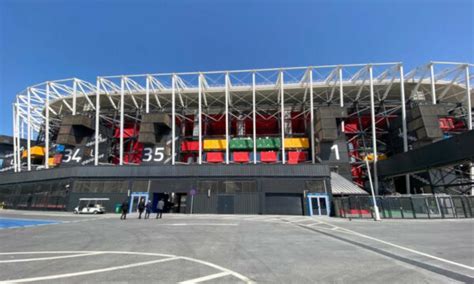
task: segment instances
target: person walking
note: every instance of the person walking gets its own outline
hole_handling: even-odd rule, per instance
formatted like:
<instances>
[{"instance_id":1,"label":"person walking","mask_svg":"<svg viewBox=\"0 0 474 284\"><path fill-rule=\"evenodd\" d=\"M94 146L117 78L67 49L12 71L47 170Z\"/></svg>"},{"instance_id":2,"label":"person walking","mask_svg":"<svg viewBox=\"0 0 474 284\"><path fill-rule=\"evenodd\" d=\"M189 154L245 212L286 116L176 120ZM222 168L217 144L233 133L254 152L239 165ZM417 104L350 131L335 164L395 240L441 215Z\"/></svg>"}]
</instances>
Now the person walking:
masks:
<instances>
[{"instance_id":1,"label":"person walking","mask_svg":"<svg viewBox=\"0 0 474 284\"><path fill-rule=\"evenodd\" d=\"M144 199L141 199L141 200L138 205L139 216L138 219L141 219L141 217L145 209L145 203Z\"/></svg>"},{"instance_id":2,"label":"person walking","mask_svg":"<svg viewBox=\"0 0 474 284\"><path fill-rule=\"evenodd\" d=\"M146 205L145 208L145 217L143 218L148 219L149 219L150 214L152 210L152 204L150 200L149 200Z\"/></svg>"},{"instance_id":3,"label":"person walking","mask_svg":"<svg viewBox=\"0 0 474 284\"><path fill-rule=\"evenodd\" d=\"M125 220L129 209L129 205L127 200L124 200L121 206L122 213L120 218L121 220Z\"/></svg>"},{"instance_id":4,"label":"person walking","mask_svg":"<svg viewBox=\"0 0 474 284\"><path fill-rule=\"evenodd\" d=\"M164 208L164 204L165 204L163 200L164 199L160 199L157 205L157 212L156 219L161 218L162 218L162 213Z\"/></svg>"}]
</instances>

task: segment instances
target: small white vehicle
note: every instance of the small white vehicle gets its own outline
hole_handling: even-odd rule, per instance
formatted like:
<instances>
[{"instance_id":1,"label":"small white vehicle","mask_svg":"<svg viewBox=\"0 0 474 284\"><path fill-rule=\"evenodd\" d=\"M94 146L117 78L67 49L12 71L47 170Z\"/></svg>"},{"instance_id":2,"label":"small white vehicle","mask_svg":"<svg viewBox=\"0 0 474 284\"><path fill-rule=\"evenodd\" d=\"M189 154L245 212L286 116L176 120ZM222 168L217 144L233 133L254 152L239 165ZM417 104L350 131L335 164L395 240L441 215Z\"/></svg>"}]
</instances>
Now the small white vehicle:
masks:
<instances>
[{"instance_id":1,"label":"small white vehicle","mask_svg":"<svg viewBox=\"0 0 474 284\"><path fill-rule=\"evenodd\" d=\"M103 201L107 201L110 199L108 198L81 198L80 197L78 206L74 208L73 214L104 214L106 211L104 206L102 205Z\"/></svg>"}]
</instances>

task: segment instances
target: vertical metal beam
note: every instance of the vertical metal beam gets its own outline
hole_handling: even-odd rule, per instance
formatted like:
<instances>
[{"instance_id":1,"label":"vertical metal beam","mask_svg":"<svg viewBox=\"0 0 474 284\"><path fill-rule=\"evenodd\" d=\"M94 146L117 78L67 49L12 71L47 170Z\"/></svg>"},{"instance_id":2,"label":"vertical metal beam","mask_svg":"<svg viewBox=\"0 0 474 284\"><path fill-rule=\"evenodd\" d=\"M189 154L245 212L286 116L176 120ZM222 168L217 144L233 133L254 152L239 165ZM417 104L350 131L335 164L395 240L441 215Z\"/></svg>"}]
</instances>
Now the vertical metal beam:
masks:
<instances>
[{"instance_id":1,"label":"vertical metal beam","mask_svg":"<svg viewBox=\"0 0 474 284\"><path fill-rule=\"evenodd\" d=\"M315 144L314 123L315 125L314 118L314 104L313 83L313 72L312 68L310 69L309 70L309 77L310 97L310 133L311 137L310 140L311 146L311 150L312 164L316 163L315 162L315 155L316 153L315 148Z\"/></svg>"},{"instance_id":2,"label":"vertical metal beam","mask_svg":"<svg viewBox=\"0 0 474 284\"><path fill-rule=\"evenodd\" d=\"M256 137L256 75L254 71L252 74L252 109L253 117L252 121L253 127L253 163L257 165L257 156Z\"/></svg>"},{"instance_id":3,"label":"vertical metal beam","mask_svg":"<svg viewBox=\"0 0 474 284\"><path fill-rule=\"evenodd\" d=\"M73 94L72 111L72 115L76 115L77 109L77 81L78 80L74 79L73 84Z\"/></svg>"},{"instance_id":4,"label":"vertical metal beam","mask_svg":"<svg viewBox=\"0 0 474 284\"><path fill-rule=\"evenodd\" d=\"M27 100L28 104L27 115L27 170L31 172L31 130L31 92L30 88L28 88L27 93Z\"/></svg>"},{"instance_id":5,"label":"vertical metal beam","mask_svg":"<svg viewBox=\"0 0 474 284\"><path fill-rule=\"evenodd\" d=\"M46 91L45 118L45 146L44 153L45 151L44 160L45 158L44 164L46 169L50 168L49 167L49 162L48 164L49 156L49 122L50 124L49 117L49 110L50 86L50 82L47 82L46 87Z\"/></svg>"},{"instance_id":6,"label":"vertical metal beam","mask_svg":"<svg viewBox=\"0 0 474 284\"><path fill-rule=\"evenodd\" d=\"M468 111L468 129L471 130L473 129L472 118L472 102L471 98L470 81L469 65L466 65L465 68L466 88L467 105Z\"/></svg>"},{"instance_id":7,"label":"vertical metal beam","mask_svg":"<svg viewBox=\"0 0 474 284\"><path fill-rule=\"evenodd\" d=\"M404 76L403 65L399 65L400 80L400 84L402 115L402 133L403 145L404 153L408 151L407 127L406 105L406 101L404 85ZM408 174L406 175L405 176L405 181L406 185L407 193L410 193L410 175Z\"/></svg>"},{"instance_id":8,"label":"vertical metal beam","mask_svg":"<svg viewBox=\"0 0 474 284\"><path fill-rule=\"evenodd\" d=\"M149 113L149 103L150 81L150 75L147 75L146 80L146 95L145 108L145 112L148 113ZM173 93L174 91L174 82L172 87L173 89ZM174 97L173 99L173 105L174 103ZM174 79L174 74L173 76L173 81Z\"/></svg>"},{"instance_id":9,"label":"vertical metal beam","mask_svg":"<svg viewBox=\"0 0 474 284\"><path fill-rule=\"evenodd\" d=\"M174 73L172 76L172 149L171 153L172 157L172 165L175 165L175 151L176 153L175 147L176 125L175 103L175 94L176 90L175 89L176 80L176 76ZM147 109L148 107L148 102L147 104ZM147 89L148 91L148 86ZM147 100L149 99L148 97Z\"/></svg>"},{"instance_id":10,"label":"vertical metal beam","mask_svg":"<svg viewBox=\"0 0 474 284\"><path fill-rule=\"evenodd\" d=\"M17 147L17 154L16 152L17 158L18 168L18 172L21 172L22 163L21 160L21 148L20 129L20 125L24 125L22 118L20 117L18 107L19 109L19 102L18 97L17 97L15 105L16 115L16 121L17 139L17 143L16 141Z\"/></svg>"},{"instance_id":11,"label":"vertical metal beam","mask_svg":"<svg viewBox=\"0 0 474 284\"><path fill-rule=\"evenodd\" d=\"M373 81L373 67L369 65L369 69L370 91L370 97L371 117L372 133L373 159L374 181L374 187L375 195L378 195L378 185L377 164L378 159L377 154L377 139L375 112L375 103L374 101L375 99ZM367 171L370 171L369 167Z\"/></svg>"},{"instance_id":12,"label":"vertical metal beam","mask_svg":"<svg viewBox=\"0 0 474 284\"><path fill-rule=\"evenodd\" d=\"M432 101L433 104L436 104L436 89L435 84L434 69L434 65L432 62L430 65L430 71L431 83Z\"/></svg>"},{"instance_id":13,"label":"vertical metal beam","mask_svg":"<svg viewBox=\"0 0 474 284\"><path fill-rule=\"evenodd\" d=\"M198 164L202 164L202 74L200 73L199 72L198 83L198 132L199 150L198 157Z\"/></svg>"},{"instance_id":14,"label":"vertical metal beam","mask_svg":"<svg viewBox=\"0 0 474 284\"><path fill-rule=\"evenodd\" d=\"M14 172L17 172L17 141L16 136L17 138L16 119L16 113L15 104L12 104L12 113L13 117L12 118L13 126L12 130L13 128L13 162Z\"/></svg>"},{"instance_id":15,"label":"vertical metal beam","mask_svg":"<svg viewBox=\"0 0 474 284\"><path fill-rule=\"evenodd\" d=\"M342 107L344 106L343 85L343 72L342 67L339 67L339 81L340 97L340 106Z\"/></svg>"},{"instance_id":16,"label":"vertical metal beam","mask_svg":"<svg viewBox=\"0 0 474 284\"><path fill-rule=\"evenodd\" d=\"M95 123L95 140L94 159L94 165L98 167L99 155L99 134L100 110L100 86L101 78L97 76L96 87L96 104L95 108L96 112Z\"/></svg>"},{"instance_id":17,"label":"vertical metal beam","mask_svg":"<svg viewBox=\"0 0 474 284\"><path fill-rule=\"evenodd\" d=\"M125 87L125 78L123 75L121 78L120 104L120 125L119 154L119 165L123 165L124 155L124 107Z\"/></svg>"},{"instance_id":18,"label":"vertical metal beam","mask_svg":"<svg viewBox=\"0 0 474 284\"><path fill-rule=\"evenodd\" d=\"M225 127L226 147L226 154L225 163L229 165L229 107L228 109L229 101L229 74L228 71L225 75Z\"/></svg>"},{"instance_id":19,"label":"vertical metal beam","mask_svg":"<svg viewBox=\"0 0 474 284\"><path fill-rule=\"evenodd\" d=\"M466 89L467 104L468 112L468 129L471 130L473 129L472 120L473 119L472 114L472 102L471 98L470 81L469 65L466 65L465 68ZM471 162L470 167L470 172L471 182L474 182L474 163ZM471 195L474 195L474 184L471 188Z\"/></svg>"},{"instance_id":20,"label":"vertical metal beam","mask_svg":"<svg viewBox=\"0 0 474 284\"><path fill-rule=\"evenodd\" d=\"M284 143L285 136L285 121L284 102L284 75L283 71L280 71L280 93L281 113L281 143L282 163L284 164L286 163L285 150L285 141Z\"/></svg>"}]
</instances>

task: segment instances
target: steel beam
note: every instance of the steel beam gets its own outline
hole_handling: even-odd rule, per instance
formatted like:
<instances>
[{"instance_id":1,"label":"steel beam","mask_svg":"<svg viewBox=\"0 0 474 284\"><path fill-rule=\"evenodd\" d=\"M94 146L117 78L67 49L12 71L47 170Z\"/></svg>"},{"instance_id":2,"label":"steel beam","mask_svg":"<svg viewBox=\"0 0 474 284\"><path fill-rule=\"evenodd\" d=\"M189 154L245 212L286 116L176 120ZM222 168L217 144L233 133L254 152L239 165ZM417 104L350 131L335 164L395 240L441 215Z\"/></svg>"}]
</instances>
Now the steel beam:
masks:
<instances>
[{"instance_id":1,"label":"steel beam","mask_svg":"<svg viewBox=\"0 0 474 284\"><path fill-rule=\"evenodd\" d=\"M432 104L436 104L436 90L435 83L434 68L434 64L432 63L431 62L430 67L431 88L432 96Z\"/></svg>"},{"instance_id":2,"label":"steel beam","mask_svg":"<svg viewBox=\"0 0 474 284\"><path fill-rule=\"evenodd\" d=\"M145 107L145 111L148 115L149 111L149 105L150 87L150 77L151 76L147 75L146 80L146 94ZM174 82L172 87L173 89L174 92ZM173 79L174 81L174 77L173 75ZM173 102L174 104L174 101Z\"/></svg>"},{"instance_id":3,"label":"steel beam","mask_svg":"<svg viewBox=\"0 0 474 284\"><path fill-rule=\"evenodd\" d=\"M12 104L12 111L13 135L13 162L14 172L17 172L17 153L16 155L17 149L17 143L16 139L17 135L16 122L16 115L15 104Z\"/></svg>"},{"instance_id":4,"label":"steel beam","mask_svg":"<svg viewBox=\"0 0 474 284\"><path fill-rule=\"evenodd\" d=\"M73 84L73 100L72 111L72 115L76 115L77 107L77 81L78 80L74 79Z\"/></svg>"},{"instance_id":5,"label":"steel beam","mask_svg":"<svg viewBox=\"0 0 474 284\"><path fill-rule=\"evenodd\" d=\"M30 171L31 171L31 133L32 132L31 125L31 92L30 88L28 88L27 95L27 101L28 105L27 112L27 170Z\"/></svg>"},{"instance_id":6,"label":"steel beam","mask_svg":"<svg viewBox=\"0 0 474 284\"><path fill-rule=\"evenodd\" d=\"M198 81L198 130L199 152L198 155L198 164L202 164L202 74L199 74Z\"/></svg>"},{"instance_id":7,"label":"steel beam","mask_svg":"<svg viewBox=\"0 0 474 284\"><path fill-rule=\"evenodd\" d=\"M280 71L280 95L281 115L281 143L282 163L284 164L286 163L285 150L285 145L284 141L285 137L285 115L284 106L285 108L284 99L284 75L283 71Z\"/></svg>"},{"instance_id":8,"label":"steel beam","mask_svg":"<svg viewBox=\"0 0 474 284\"><path fill-rule=\"evenodd\" d=\"M339 81L340 97L340 106L343 107L344 105L343 87L343 72L342 67L339 67Z\"/></svg>"},{"instance_id":9,"label":"steel beam","mask_svg":"<svg viewBox=\"0 0 474 284\"><path fill-rule=\"evenodd\" d=\"M176 92L175 88L176 83L176 79L175 75L172 75L172 154L171 152L172 158L172 165L175 165L175 152L176 152L175 148L176 124L175 102L175 92ZM147 107L148 109L148 102L149 98L147 95ZM147 85L147 93L148 95L148 84ZM147 82L148 83L148 79Z\"/></svg>"},{"instance_id":10,"label":"steel beam","mask_svg":"<svg viewBox=\"0 0 474 284\"><path fill-rule=\"evenodd\" d=\"M95 136L94 165L98 167L99 155L99 134L100 110L100 84L102 79L99 77L97 77L96 88L96 102L95 109L96 113L95 122Z\"/></svg>"},{"instance_id":11,"label":"steel beam","mask_svg":"<svg viewBox=\"0 0 474 284\"><path fill-rule=\"evenodd\" d=\"M374 181L374 187L375 195L378 195L378 187L377 164L378 159L377 154L377 138L375 114L375 98L373 82L373 67L369 65L369 69L370 91L370 97L371 117L372 133L373 159ZM369 167L367 170L370 171Z\"/></svg>"},{"instance_id":12,"label":"steel beam","mask_svg":"<svg viewBox=\"0 0 474 284\"><path fill-rule=\"evenodd\" d=\"M256 79L255 77L256 75L254 71L252 74L252 112L253 120L252 118L253 130L253 163L257 165L257 156L256 137Z\"/></svg>"},{"instance_id":13,"label":"steel beam","mask_svg":"<svg viewBox=\"0 0 474 284\"><path fill-rule=\"evenodd\" d=\"M45 117L46 115L45 122L45 145L44 154L45 152L44 159L45 159L44 164L46 169L50 168L49 167L49 162L48 164L49 156L49 122L50 124L49 117L49 111L50 91L50 82L47 82L46 89L46 100Z\"/></svg>"},{"instance_id":14,"label":"steel beam","mask_svg":"<svg viewBox=\"0 0 474 284\"><path fill-rule=\"evenodd\" d=\"M407 124L406 105L406 101L404 83L404 76L403 67L400 63L399 69L400 77L400 88L401 96L402 118L402 132L403 146L404 152L408 152L408 147L407 128ZM405 182L407 190L407 193L410 193L410 175L408 174L406 175L405 176Z\"/></svg>"},{"instance_id":15,"label":"steel beam","mask_svg":"<svg viewBox=\"0 0 474 284\"><path fill-rule=\"evenodd\" d=\"M315 138L314 127L315 123L314 118L314 104L313 83L313 70L309 68L309 78L310 98L310 131L311 139L310 137L311 146L311 150L312 164L316 163L315 162L315 157L316 153L315 148Z\"/></svg>"},{"instance_id":16,"label":"steel beam","mask_svg":"<svg viewBox=\"0 0 474 284\"><path fill-rule=\"evenodd\" d=\"M229 107L228 109L229 103L229 95L230 97L229 90L229 83L230 85L229 73L226 73L225 76L225 127L226 147L226 151L225 164L229 164L229 115Z\"/></svg>"},{"instance_id":17,"label":"steel beam","mask_svg":"<svg viewBox=\"0 0 474 284\"><path fill-rule=\"evenodd\" d=\"M119 165L123 165L124 159L124 106L125 88L124 90L125 84L124 86L125 81L125 77L121 77L120 96L120 129L119 150Z\"/></svg>"}]
</instances>

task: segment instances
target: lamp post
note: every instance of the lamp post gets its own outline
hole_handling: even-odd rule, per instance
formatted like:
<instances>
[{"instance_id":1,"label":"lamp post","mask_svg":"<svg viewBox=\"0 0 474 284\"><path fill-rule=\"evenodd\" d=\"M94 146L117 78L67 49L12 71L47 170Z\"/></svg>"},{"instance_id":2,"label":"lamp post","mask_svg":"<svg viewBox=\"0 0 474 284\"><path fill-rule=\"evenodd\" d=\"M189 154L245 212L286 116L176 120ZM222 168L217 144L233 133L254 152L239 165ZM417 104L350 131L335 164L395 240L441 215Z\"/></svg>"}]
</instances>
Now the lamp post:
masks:
<instances>
[{"instance_id":1,"label":"lamp post","mask_svg":"<svg viewBox=\"0 0 474 284\"><path fill-rule=\"evenodd\" d=\"M367 174L368 172L369 181L373 202L373 206L375 214L374 217L375 217L374 219L375 221L379 221L381 220L378 208L376 201L373 184L372 181L372 177L371 175L369 163L367 158L366 157Z\"/></svg>"}]
</instances>

